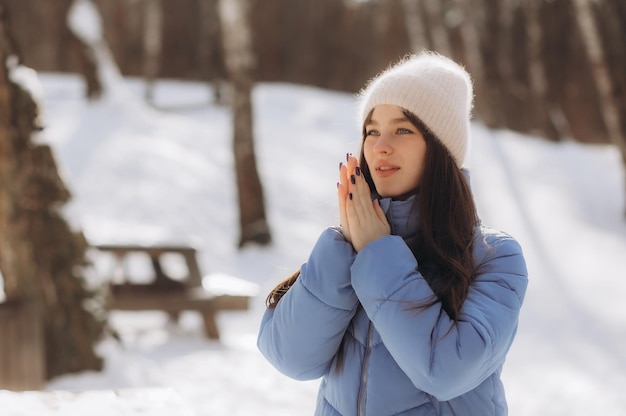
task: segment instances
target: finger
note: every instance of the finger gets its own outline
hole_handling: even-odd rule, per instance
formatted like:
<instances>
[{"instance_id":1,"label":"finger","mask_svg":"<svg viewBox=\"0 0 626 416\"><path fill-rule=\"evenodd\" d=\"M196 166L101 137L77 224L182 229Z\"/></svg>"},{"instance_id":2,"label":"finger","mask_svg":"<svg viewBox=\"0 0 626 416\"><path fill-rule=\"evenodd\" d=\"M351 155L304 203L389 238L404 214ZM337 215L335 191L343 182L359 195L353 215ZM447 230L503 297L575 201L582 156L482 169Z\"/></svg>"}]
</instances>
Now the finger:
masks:
<instances>
[{"instance_id":1,"label":"finger","mask_svg":"<svg viewBox=\"0 0 626 416\"><path fill-rule=\"evenodd\" d=\"M358 228L358 219L357 215L355 211L354 202L354 198L352 193L348 193L348 197L345 201L345 214L347 222L349 228L354 231Z\"/></svg>"},{"instance_id":2,"label":"finger","mask_svg":"<svg viewBox=\"0 0 626 416\"><path fill-rule=\"evenodd\" d=\"M361 171L360 166L355 166L355 190L354 194L357 199L355 203L355 207L359 216L364 220L373 222L377 220L377 214L372 205L371 192L370 188Z\"/></svg>"},{"instance_id":3,"label":"finger","mask_svg":"<svg viewBox=\"0 0 626 416\"><path fill-rule=\"evenodd\" d=\"M359 215L362 209L359 207L360 203L360 196L359 189L357 185L356 174L356 168L358 164L357 160L352 154L348 153L346 156L347 161L346 172L346 179L348 191L348 200L351 201L352 208L355 215Z\"/></svg>"},{"instance_id":4,"label":"finger","mask_svg":"<svg viewBox=\"0 0 626 416\"><path fill-rule=\"evenodd\" d=\"M347 155L348 160L347 173L347 177L349 192L351 192L355 198L361 198L363 191L368 190L364 193L369 195L369 190L367 186L364 188L362 183L362 173L360 168L358 165L358 161L355 157L350 154Z\"/></svg>"},{"instance_id":5,"label":"finger","mask_svg":"<svg viewBox=\"0 0 626 416\"><path fill-rule=\"evenodd\" d=\"M348 190L347 175L347 168L345 164L344 163L340 163L339 168L340 173L339 174L339 183L338 188L342 191L342 195L345 197L343 198L347 197Z\"/></svg>"},{"instance_id":6,"label":"finger","mask_svg":"<svg viewBox=\"0 0 626 416\"><path fill-rule=\"evenodd\" d=\"M354 175L356 166L358 165L358 162L356 158L350 153L349 152L346 156L347 160L347 171L348 177L349 179L350 175Z\"/></svg>"},{"instance_id":7,"label":"finger","mask_svg":"<svg viewBox=\"0 0 626 416\"><path fill-rule=\"evenodd\" d=\"M373 204L374 208L375 211L378 218L382 223L387 224L388 224L388 222L385 214L384 211L380 205L379 199L375 199Z\"/></svg>"},{"instance_id":8,"label":"finger","mask_svg":"<svg viewBox=\"0 0 626 416\"><path fill-rule=\"evenodd\" d=\"M338 203L340 214L340 216L344 215L345 217L345 206L347 195L347 191L346 187L339 182L337 184L337 191Z\"/></svg>"},{"instance_id":9,"label":"finger","mask_svg":"<svg viewBox=\"0 0 626 416\"><path fill-rule=\"evenodd\" d=\"M349 192L346 177L347 167L342 163L340 163L339 168L340 172L339 177L339 181L337 184L337 188L340 223L342 230L343 234L347 241L351 241L351 237L349 223L348 218L346 212L346 201L348 197Z\"/></svg>"},{"instance_id":10,"label":"finger","mask_svg":"<svg viewBox=\"0 0 626 416\"><path fill-rule=\"evenodd\" d=\"M360 166L355 166L355 181L356 189L358 193L360 200L364 205L369 206L371 203L371 191L368 184L365 179L362 173Z\"/></svg>"},{"instance_id":11,"label":"finger","mask_svg":"<svg viewBox=\"0 0 626 416\"><path fill-rule=\"evenodd\" d=\"M355 202L357 202L357 196L358 196L356 184L356 177L354 173L356 166L356 159L349 152L346 156L347 160L347 164L345 167L345 184L347 191L346 207L352 212L346 212L353 216L356 215L356 209ZM352 220L349 215L348 221Z\"/></svg>"},{"instance_id":12,"label":"finger","mask_svg":"<svg viewBox=\"0 0 626 416\"><path fill-rule=\"evenodd\" d=\"M338 186L338 193L340 200L340 208L343 208L345 214L345 205L351 191L350 189L350 185L347 172L348 172L348 167L344 164L342 164L340 170L340 178Z\"/></svg>"}]
</instances>

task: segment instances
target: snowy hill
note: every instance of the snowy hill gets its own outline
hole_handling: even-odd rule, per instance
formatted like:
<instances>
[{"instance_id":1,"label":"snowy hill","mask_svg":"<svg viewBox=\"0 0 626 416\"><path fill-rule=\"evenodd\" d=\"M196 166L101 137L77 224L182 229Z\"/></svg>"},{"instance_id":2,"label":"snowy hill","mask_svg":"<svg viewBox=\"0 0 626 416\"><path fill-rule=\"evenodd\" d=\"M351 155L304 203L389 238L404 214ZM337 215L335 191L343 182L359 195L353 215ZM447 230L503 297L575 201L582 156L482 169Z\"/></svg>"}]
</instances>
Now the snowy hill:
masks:
<instances>
[{"instance_id":1,"label":"snowy hill","mask_svg":"<svg viewBox=\"0 0 626 416\"><path fill-rule=\"evenodd\" d=\"M130 80L127 85L132 94L88 104L82 98L82 84L74 76L42 75L46 129L40 139L52 143L75 197L67 212L85 232L90 242L191 242L199 248L202 271L233 274L261 285L262 294L304 262L319 233L328 225L336 223L336 166L346 152L357 152L359 142L351 95L286 84L260 84L254 91L256 149L274 243L268 248L249 247L242 251L236 249L238 230L229 111L209 104L211 94L206 85L161 81L155 95L160 110L149 109L140 102L142 83ZM555 144L505 131L492 131L474 123L471 156L472 185L483 222L513 234L524 248L531 277L518 335L503 373L511 415L623 415L626 408L626 255L626 232L623 170L617 150L610 146L585 146L574 143ZM107 361L104 372L65 376L48 383L48 390L169 386L178 391L198 415L312 415L318 381L298 382L287 379L268 365L256 350L255 340L264 300L261 294L249 312L221 314L222 343L210 342L203 337L199 317L189 313L178 327L168 324L160 313L113 313L112 321L123 337L123 346L108 340L100 348Z\"/></svg>"}]
</instances>

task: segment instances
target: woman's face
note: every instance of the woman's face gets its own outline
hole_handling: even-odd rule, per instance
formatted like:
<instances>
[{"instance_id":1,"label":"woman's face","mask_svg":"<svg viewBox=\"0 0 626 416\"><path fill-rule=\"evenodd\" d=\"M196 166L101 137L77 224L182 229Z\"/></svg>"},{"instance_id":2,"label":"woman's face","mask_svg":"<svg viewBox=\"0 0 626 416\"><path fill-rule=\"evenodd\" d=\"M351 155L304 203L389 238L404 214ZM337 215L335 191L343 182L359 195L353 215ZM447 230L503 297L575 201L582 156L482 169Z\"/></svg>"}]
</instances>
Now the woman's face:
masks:
<instances>
[{"instance_id":1,"label":"woman's face","mask_svg":"<svg viewBox=\"0 0 626 416\"><path fill-rule=\"evenodd\" d=\"M384 104L376 106L373 110L370 120L366 121L363 148L363 152L378 194L382 197L398 197L418 189L423 172L427 146L423 135L409 120L404 114L402 108L397 106Z\"/></svg>"}]
</instances>

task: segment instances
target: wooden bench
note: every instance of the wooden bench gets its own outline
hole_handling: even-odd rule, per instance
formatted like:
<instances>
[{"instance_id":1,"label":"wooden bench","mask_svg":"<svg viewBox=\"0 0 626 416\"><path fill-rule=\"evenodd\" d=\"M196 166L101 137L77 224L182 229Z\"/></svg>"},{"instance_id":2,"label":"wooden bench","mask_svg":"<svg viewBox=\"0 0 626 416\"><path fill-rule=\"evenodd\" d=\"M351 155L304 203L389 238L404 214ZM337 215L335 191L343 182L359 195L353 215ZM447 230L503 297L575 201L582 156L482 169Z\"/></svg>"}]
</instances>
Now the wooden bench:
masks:
<instances>
[{"instance_id":1,"label":"wooden bench","mask_svg":"<svg viewBox=\"0 0 626 416\"><path fill-rule=\"evenodd\" d=\"M110 309L133 311L148 310L159 310L167 312L172 318L177 318L180 312L187 310L197 310L203 317L205 331L209 338L219 339L219 331L216 320L216 314L220 311L248 310L250 298L256 295L256 285L231 276L220 275L202 277L196 256L196 251L193 247L178 245L101 244L93 246L101 252L112 254L117 262L110 279L111 300ZM125 264L131 254L147 255L150 260L153 276L149 281L141 283L132 281ZM162 261L163 255L178 255L183 257L187 270L187 275L180 279L174 279L165 272ZM222 282L220 290L213 285L211 280L218 280Z\"/></svg>"}]
</instances>

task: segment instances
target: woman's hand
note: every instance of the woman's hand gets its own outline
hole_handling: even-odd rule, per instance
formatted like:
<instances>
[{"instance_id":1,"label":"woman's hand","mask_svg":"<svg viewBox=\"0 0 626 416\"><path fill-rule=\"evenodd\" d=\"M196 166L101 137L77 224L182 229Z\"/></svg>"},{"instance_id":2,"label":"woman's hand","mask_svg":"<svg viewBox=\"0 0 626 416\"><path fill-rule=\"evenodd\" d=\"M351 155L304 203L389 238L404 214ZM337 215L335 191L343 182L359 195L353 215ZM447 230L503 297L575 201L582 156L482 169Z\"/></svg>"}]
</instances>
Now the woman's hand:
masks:
<instances>
[{"instance_id":1,"label":"woman's hand","mask_svg":"<svg viewBox=\"0 0 626 416\"><path fill-rule=\"evenodd\" d=\"M390 234L390 227L384 213L377 200L372 202L370 189L361 172L355 157L348 155L347 166L341 166L338 190L341 224L347 240L351 242L354 248L358 252L370 242Z\"/></svg>"}]
</instances>

